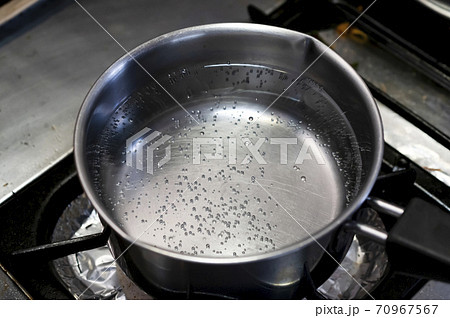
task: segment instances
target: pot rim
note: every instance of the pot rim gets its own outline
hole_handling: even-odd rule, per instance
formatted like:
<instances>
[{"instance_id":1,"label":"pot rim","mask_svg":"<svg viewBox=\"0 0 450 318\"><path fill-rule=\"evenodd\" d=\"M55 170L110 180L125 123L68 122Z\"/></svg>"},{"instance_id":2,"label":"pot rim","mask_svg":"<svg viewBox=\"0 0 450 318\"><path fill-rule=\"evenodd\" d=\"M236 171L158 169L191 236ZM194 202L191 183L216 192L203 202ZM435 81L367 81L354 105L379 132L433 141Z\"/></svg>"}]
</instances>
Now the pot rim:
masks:
<instances>
[{"instance_id":1,"label":"pot rim","mask_svg":"<svg viewBox=\"0 0 450 318\"><path fill-rule=\"evenodd\" d=\"M103 220L121 237L130 243L130 246L125 248L124 252L133 245L143 248L162 255L180 260L198 263L221 264L239 264L270 259L285 255L301 249L310 244L318 243L344 223L362 204L370 192L376 180L381 166L384 146L383 131L380 113L374 99L365 83L352 67L336 53L321 42L308 35L298 32L277 27L248 23L218 23L186 28L168 33L155 38L140 45L114 62L97 80L89 91L82 104L76 121L74 137L74 153L76 166L82 186L92 204ZM294 39L305 38L313 41L322 52L326 50L325 54L344 69L354 80L360 91L368 96L368 112L374 123L374 131L375 137L373 161L372 167L366 174L366 179L355 198L344 210L339 216L322 229L303 240L270 252L245 256L214 257L208 256L182 254L148 244L132 237L124 231L106 211L92 186L88 176L88 169L85 158L84 147L85 128L89 122L88 111L92 108L91 102L99 94L109 78L124 65L141 54L145 53L148 48L160 45L177 38L191 36L207 32L223 32L223 31L236 33L245 32L272 34Z\"/></svg>"}]
</instances>

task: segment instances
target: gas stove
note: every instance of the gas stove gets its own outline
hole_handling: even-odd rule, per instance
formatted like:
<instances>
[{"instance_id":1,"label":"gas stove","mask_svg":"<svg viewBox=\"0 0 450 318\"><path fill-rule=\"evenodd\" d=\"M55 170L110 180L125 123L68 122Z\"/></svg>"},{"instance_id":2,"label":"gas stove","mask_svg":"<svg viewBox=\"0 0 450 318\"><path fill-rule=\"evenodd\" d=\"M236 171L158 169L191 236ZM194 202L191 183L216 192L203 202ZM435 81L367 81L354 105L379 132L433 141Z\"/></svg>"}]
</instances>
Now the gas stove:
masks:
<instances>
[{"instance_id":1,"label":"gas stove","mask_svg":"<svg viewBox=\"0 0 450 318\"><path fill-rule=\"evenodd\" d=\"M395 15L401 8L391 6L390 15L384 15L386 2L380 0L337 41L332 43L370 2L366 1L256 1L248 9L252 21L280 26L311 34L331 47L354 67L367 83L380 108L385 130L385 150L382 169L371 195L404 206L414 197L419 197L450 213L450 135L448 124L450 120L449 67L448 54L442 54L442 49L420 37L410 36L414 32L434 32L450 21L415 0L407 17L413 21L415 14L421 13L424 28L419 30L407 29L395 24ZM211 295L199 294L194 290L184 294L175 294L161 290L143 290L130 280L113 260L108 248L109 228L103 225L84 194L78 179L70 149L40 174L3 198L0 205L0 281L6 286L0 293L0 298L25 299L158 299L162 298L193 299L228 298L223 295ZM450 299L450 285L420 278L403 275L390 265L383 246L376 244L356 235L341 265L358 281L359 286L333 262L325 257L316 268L306 274L308 279L307 287L277 296L281 298L308 299L363 299L368 296L359 285L367 289L375 299ZM377 228L389 230L395 222L394 218L376 212L364 204L356 216ZM446 37L449 28L443 28L441 36Z\"/></svg>"}]
</instances>

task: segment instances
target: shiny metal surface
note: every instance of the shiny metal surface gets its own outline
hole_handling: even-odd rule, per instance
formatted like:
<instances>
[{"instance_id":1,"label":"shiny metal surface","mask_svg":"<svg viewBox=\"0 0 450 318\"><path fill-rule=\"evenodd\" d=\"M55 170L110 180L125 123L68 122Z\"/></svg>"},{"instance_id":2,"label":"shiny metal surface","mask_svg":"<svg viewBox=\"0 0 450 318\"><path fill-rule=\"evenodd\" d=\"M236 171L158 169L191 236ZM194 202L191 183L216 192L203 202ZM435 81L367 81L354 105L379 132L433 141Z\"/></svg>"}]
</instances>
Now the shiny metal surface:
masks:
<instances>
[{"instance_id":1,"label":"shiny metal surface","mask_svg":"<svg viewBox=\"0 0 450 318\"><path fill-rule=\"evenodd\" d=\"M333 50L353 66L362 77L370 82L422 118L441 131L448 136L450 135L450 113L449 109L450 101L450 97L447 90L434 83L403 61L393 56L388 52L368 41L358 42L353 40L349 37L343 36L333 46ZM325 44L331 44L339 34L334 28L328 30L320 31L319 35ZM394 133L398 132L401 127L397 126L392 127L386 123L384 126ZM402 132L401 136L406 136Z\"/></svg>"},{"instance_id":2,"label":"shiny metal surface","mask_svg":"<svg viewBox=\"0 0 450 318\"><path fill-rule=\"evenodd\" d=\"M107 245L99 248L83 251L57 259L52 262L55 271L61 282L76 299L150 299L150 297L141 290L125 276L118 266L113 262L114 260ZM93 208L84 192L68 205L57 222L52 235L52 242L55 242L102 232L104 228L99 218L98 214Z\"/></svg>"},{"instance_id":3,"label":"shiny metal surface","mask_svg":"<svg viewBox=\"0 0 450 318\"><path fill-rule=\"evenodd\" d=\"M385 141L396 149L401 153L422 167L438 179L450 187L450 150L446 148L428 135L387 107L378 102L378 104L385 127L392 127L389 129L384 129L384 135Z\"/></svg>"},{"instance_id":4,"label":"shiny metal surface","mask_svg":"<svg viewBox=\"0 0 450 318\"><path fill-rule=\"evenodd\" d=\"M270 114L262 112L279 93L326 48L316 40L296 32L267 26L244 24L222 24L182 30L153 40L135 49L131 54L187 109L188 115L168 97L129 56L123 57L102 75L88 95L79 114L75 136L75 159L83 186L96 209L116 232L112 246L116 257L133 242L124 257L129 261L121 266L137 281L181 292L191 288L201 292L238 293L261 292L261 283L268 288L283 286L292 287L300 282L305 262L314 267L323 252L316 242L302 231L312 232L323 246L327 246L336 229L365 199L376 177L381 161L383 141L380 118L370 93L351 68L329 50L311 70L270 109ZM227 160L215 161L210 158L197 165L192 163L188 149L196 136L227 139L234 134L240 138L275 137L297 137L301 142L311 137L326 164L313 164L309 162L296 168L288 154L288 165L276 163L281 154L275 150L264 150L268 163L265 167L254 162L227 164ZM147 133L150 129L170 137L171 158L161 167L153 163L154 174L145 173L138 148L139 143L125 142L143 130ZM160 149L154 146L155 158L167 158L167 145ZM136 151L137 160L127 165L127 151ZM258 213L263 204L267 204L269 214ZM144 144L153 138L151 134L141 140ZM235 209L241 209L242 225ZM206 254L207 245L217 247ZM171 244L170 235L178 245ZM238 143L237 149L246 149ZM187 246L191 249L177 251Z\"/></svg>"},{"instance_id":5,"label":"shiny metal surface","mask_svg":"<svg viewBox=\"0 0 450 318\"><path fill-rule=\"evenodd\" d=\"M361 235L355 235L348 251L341 263L342 267L338 267L332 275L317 290L329 299L362 299L367 297L366 293L360 286L370 292L375 288L386 273L388 266L388 257L383 245L378 244L371 239L368 239ZM384 232L385 228L383 222L375 210L369 209L362 209L358 219L361 224L367 224L378 231ZM348 276L349 272L352 277Z\"/></svg>"},{"instance_id":6,"label":"shiny metal surface","mask_svg":"<svg viewBox=\"0 0 450 318\"><path fill-rule=\"evenodd\" d=\"M64 257L52 261L53 266L56 273L61 282L70 292L77 299L123 299L124 295L121 289L116 273L116 266L112 257L109 252L107 244L102 247L84 251ZM84 193L75 199L62 213L55 226L51 239L52 243L91 234L102 233L103 227L96 212Z\"/></svg>"},{"instance_id":7,"label":"shiny metal surface","mask_svg":"<svg viewBox=\"0 0 450 318\"><path fill-rule=\"evenodd\" d=\"M446 18L450 19L450 4L448 1L444 0L416 0L418 1L425 6L429 8L439 14L446 17Z\"/></svg>"},{"instance_id":8,"label":"shiny metal surface","mask_svg":"<svg viewBox=\"0 0 450 318\"><path fill-rule=\"evenodd\" d=\"M79 107L89 88L103 71L114 61L123 54L121 48L82 11L74 1L68 1L68 5L55 14L30 25L30 21L24 21L23 31L0 41L0 203L16 192L72 151L74 124ZM189 1L158 0L148 1L143 0L115 1L79 1L126 48L130 49L156 36L178 29L194 25L217 22L248 21L246 7L252 1L237 0L214 1L193 0Z\"/></svg>"},{"instance_id":9,"label":"shiny metal surface","mask_svg":"<svg viewBox=\"0 0 450 318\"><path fill-rule=\"evenodd\" d=\"M438 129L446 135L450 134L449 124L450 118L450 97L447 91L429 80L404 62L392 56L369 41L360 44L348 37L343 36L333 45L333 49L350 64L354 66L358 73L367 80ZM385 141L401 153L428 171L444 183L450 186L450 151L415 126L381 103L377 101L383 121ZM318 32L325 44L330 44L338 35L335 29L331 29Z\"/></svg>"},{"instance_id":10,"label":"shiny metal surface","mask_svg":"<svg viewBox=\"0 0 450 318\"><path fill-rule=\"evenodd\" d=\"M403 208L399 206L381 199L372 197L368 197L366 203L375 210L382 213L398 218L399 217L403 214L404 210Z\"/></svg>"},{"instance_id":11,"label":"shiny metal surface","mask_svg":"<svg viewBox=\"0 0 450 318\"><path fill-rule=\"evenodd\" d=\"M144 292L129 279L116 264L111 264L112 256L110 251L104 247L77 253L52 261L61 280L65 286L76 299L154 299L153 295ZM362 237L355 235L348 251L341 263L342 267L338 267L328 280L317 289L328 299L359 299L367 296L361 286L370 292L375 287L383 275L388 263L384 247ZM103 229L98 216L84 193L73 201L62 214L53 233L53 240L64 239L97 233ZM380 230L384 230L384 225L376 212L365 208L357 220L375 227ZM99 280L95 280L108 264L108 271L103 274ZM348 276L348 271L353 276Z\"/></svg>"},{"instance_id":12,"label":"shiny metal surface","mask_svg":"<svg viewBox=\"0 0 450 318\"><path fill-rule=\"evenodd\" d=\"M114 219L126 233L146 244L183 254L225 257L254 255L287 247L309 237L307 233L314 234L334 220L345 207L347 197L350 201L358 187L359 150L350 148L357 143L350 129L337 120L329 122L342 131L343 138L330 139L331 134L324 129L319 131L323 116L338 118L339 114L326 99L315 99L322 102L322 109L312 110L297 100L284 100L264 114L265 105L269 105L276 95L241 88L231 93L220 88L214 89L209 85L207 97L189 82L206 83L213 79L216 86L223 86L229 76L229 82L240 81L241 76L228 74L249 72L249 86L255 82L261 68L231 66L195 70L189 66L190 72L199 74L187 80L192 97L182 105L190 112L194 112L199 125L181 109L177 107L165 111L162 116L152 116L153 108L146 111L139 109L135 116L129 113L141 105L151 105L156 96L143 97L137 103L134 95L119 107L119 114L112 117L93 148L87 148L87 152L97 153L91 159L101 158L99 167L91 160L91 172L97 170L92 175L99 196L109 198L104 204ZM124 136L128 137L143 126L172 138L155 153L155 158L164 156L167 144L171 149L171 159L161 167L155 167L152 174L124 164L126 153ZM316 146L325 163L319 164L314 160L306 160L301 164L295 164L299 151L293 144L287 153L286 164L280 163L280 146L272 143L275 138L292 138L302 144L309 138ZM348 153L354 156L355 181L347 182L346 189L338 168L345 169L345 164L339 165L333 155L339 157L336 146L321 146L329 140L330 144L347 145ZM221 145L202 145L199 164L195 164L195 148L192 143L209 141L216 140ZM314 85L306 80L301 97L313 100L316 93ZM278 80L280 73L268 69L258 78L262 81ZM259 160L245 145L261 140ZM224 151L223 159L206 159L208 152L214 153L213 146ZM280 210L279 204L289 211L296 220L300 220L306 232L297 225L289 215ZM130 110L118 129L113 124L125 112ZM179 95L180 86L171 85L171 92ZM228 162L231 155L236 157L235 163ZM236 146L236 154L228 152ZM154 221L150 231L145 230ZM140 160L136 157L136 167Z\"/></svg>"},{"instance_id":13,"label":"shiny metal surface","mask_svg":"<svg viewBox=\"0 0 450 318\"><path fill-rule=\"evenodd\" d=\"M383 232L368 225L356 222L352 222L348 223L344 226L347 231L351 232L371 240L375 242L384 246L386 242L388 235L386 232Z\"/></svg>"}]
</instances>

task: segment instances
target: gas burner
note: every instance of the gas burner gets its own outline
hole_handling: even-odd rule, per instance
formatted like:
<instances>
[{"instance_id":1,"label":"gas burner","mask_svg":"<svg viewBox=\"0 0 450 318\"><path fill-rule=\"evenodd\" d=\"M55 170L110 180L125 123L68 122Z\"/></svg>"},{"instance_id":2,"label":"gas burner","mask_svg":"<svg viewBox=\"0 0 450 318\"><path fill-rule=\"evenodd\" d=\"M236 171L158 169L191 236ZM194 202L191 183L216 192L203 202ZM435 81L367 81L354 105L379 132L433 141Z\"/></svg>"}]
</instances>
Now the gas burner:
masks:
<instances>
[{"instance_id":1,"label":"gas burner","mask_svg":"<svg viewBox=\"0 0 450 318\"><path fill-rule=\"evenodd\" d=\"M388 260L384 247L366 238L355 235L348 251L340 265L329 278L318 288L318 292L325 296L328 299L343 299L347 300L356 299L361 299L367 296L366 291L371 292L383 278L386 272ZM377 212L369 208L360 211L360 221L380 230L385 231L385 227Z\"/></svg>"},{"instance_id":2,"label":"gas burner","mask_svg":"<svg viewBox=\"0 0 450 318\"><path fill-rule=\"evenodd\" d=\"M144 292L126 276L117 264L115 263L107 245L101 247L83 251L60 258L53 261L53 265L56 273L61 282L76 299L153 299L149 295ZM59 218L52 235L52 242L62 241L75 238L103 232L104 228L96 212L84 193L70 203Z\"/></svg>"},{"instance_id":3,"label":"gas burner","mask_svg":"<svg viewBox=\"0 0 450 318\"><path fill-rule=\"evenodd\" d=\"M68 291L77 299L153 299L126 276L114 260L107 245L101 247L79 252L54 260L53 265L59 279ZM348 251L341 264L334 272L317 290L322 296L328 299L359 299L366 296L366 290L370 292L383 277L388 263L386 254L383 247L369 240L355 235ZM57 222L52 237L52 242L56 242L98 233L101 233L104 229L97 213L83 192L68 205ZM381 230L385 230L383 223L376 212L370 209L363 209L360 214L360 220Z\"/></svg>"}]
</instances>

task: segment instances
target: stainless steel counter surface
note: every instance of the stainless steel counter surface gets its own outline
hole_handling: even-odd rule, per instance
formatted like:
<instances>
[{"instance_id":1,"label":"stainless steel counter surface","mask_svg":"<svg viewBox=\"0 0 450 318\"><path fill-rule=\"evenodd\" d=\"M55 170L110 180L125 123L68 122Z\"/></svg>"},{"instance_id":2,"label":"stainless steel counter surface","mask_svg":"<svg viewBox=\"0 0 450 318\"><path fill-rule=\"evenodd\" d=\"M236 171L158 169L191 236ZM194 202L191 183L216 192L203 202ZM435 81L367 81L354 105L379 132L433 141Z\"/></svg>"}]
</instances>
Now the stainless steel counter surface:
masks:
<instances>
[{"instance_id":1,"label":"stainless steel counter surface","mask_svg":"<svg viewBox=\"0 0 450 318\"><path fill-rule=\"evenodd\" d=\"M125 52L74 2L44 21L6 42L0 42L0 203L25 183L42 172L71 150L74 125L77 113L84 97L97 77ZM146 40L174 30L195 25L220 22L242 22L249 21L246 8L249 3L256 1L234 0L211 1L193 0L188 1L162 0L147 1L143 0L121 1L79 1L128 51Z\"/></svg>"},{"instance_id":2,"label":"stainless steel counter surface","mask_svg":"<svg viewBox=\"0 0 450 318\"><path fill-rule=\"evenodd\" d=\"M446 135L450 137L450 97L446 89L439 86L432 82L424 75L418 72L404 61L392 55L369 40L365 41L356 41L346 34L333 44L333 49L350 64L354 66L358 73L365 79L386 93L392 98L398 101L411 111L422 118L427 121ZM339 34L336 29L330 29L319 32L320 36L326 43L332 43Z\"/></svg>"},{"instance_id":3,"label":"stainless steel counter surface","mask_svg":"<svg viewBox=\"0 0 450 318\"><path fill-rule=\"evenodd\" d=\"M358 74L401 103L411 111L430 123L447 135L450 135L450 97L446 91L429 80L406 64L375 45L369 41L360 43L345 35L333 44L332 48L349 63L355 67ZM441 145L415 126L382 104L377 101L382 117L385 141L401 153L432 174L441 181L450 186L450 150ZM336 29L330 29L319 32L321 39L327 44L332 43L338 35Z\"/></svg>"}]
</instances>

